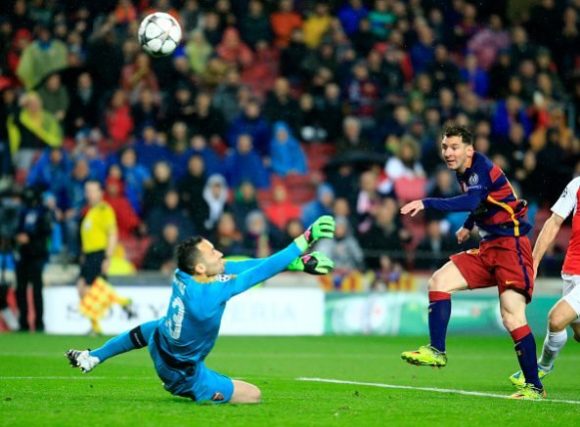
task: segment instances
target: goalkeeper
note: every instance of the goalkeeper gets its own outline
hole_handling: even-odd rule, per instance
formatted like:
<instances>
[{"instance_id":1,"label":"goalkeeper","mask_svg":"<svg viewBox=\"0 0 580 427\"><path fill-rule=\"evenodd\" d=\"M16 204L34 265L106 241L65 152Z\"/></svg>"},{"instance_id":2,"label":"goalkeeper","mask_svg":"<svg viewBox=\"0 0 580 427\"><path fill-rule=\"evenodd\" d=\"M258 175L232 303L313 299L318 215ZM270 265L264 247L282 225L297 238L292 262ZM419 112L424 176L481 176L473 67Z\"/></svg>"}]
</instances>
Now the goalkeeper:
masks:
<instances>
[{"instance_id":1,"label":"goalkeeper","mask_svg":"<svg viewBox=\"0 0 580 427\"><path fill-rule=\"evenodd\" d=\"M303 255L319 238L333 238L335 226L333 217L322 216L287 248L267 258L234 262L223 260L223 254L215 249L210 242L200 237L189 238L177 247L177 269L173 279L172 294L166 316L162 319L145 323L108 341L104 346L94 351L69 350L66 354L73 367L80 367L83 372L89 372L98 364L113 356L148 345L157 372L167 390L175 395L186 397L198 402L259 403L261 392L256 386L239 380L233 380L206 367L204 361L215 344L226 303L232 297L273 276L287 268L292 271L303 271L313 274L326 274L333 269L333 262L321 254L315 252Z\"/></svg>"}]
</instances>

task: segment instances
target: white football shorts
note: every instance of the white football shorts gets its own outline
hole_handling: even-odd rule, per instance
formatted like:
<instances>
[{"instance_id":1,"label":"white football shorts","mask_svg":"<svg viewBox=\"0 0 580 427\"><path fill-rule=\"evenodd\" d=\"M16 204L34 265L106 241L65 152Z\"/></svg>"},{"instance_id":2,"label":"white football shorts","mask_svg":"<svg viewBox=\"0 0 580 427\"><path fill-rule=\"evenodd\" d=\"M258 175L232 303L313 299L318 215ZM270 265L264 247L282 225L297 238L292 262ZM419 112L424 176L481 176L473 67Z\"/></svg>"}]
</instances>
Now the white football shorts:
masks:
<instances>
[{"instance_id":1,"label":"white football shorts","mask_svg":"<svg viewBox=\"0 0 580 427\"><path fill-rule=\"evenodd\" d=\"M562 278L564 282L562 295L563 295L562 299L564 299L573 308L576 313L578 317L573 323L580 323L580 275L574 275L562 274Z\"/></svg>"}]
</instances>

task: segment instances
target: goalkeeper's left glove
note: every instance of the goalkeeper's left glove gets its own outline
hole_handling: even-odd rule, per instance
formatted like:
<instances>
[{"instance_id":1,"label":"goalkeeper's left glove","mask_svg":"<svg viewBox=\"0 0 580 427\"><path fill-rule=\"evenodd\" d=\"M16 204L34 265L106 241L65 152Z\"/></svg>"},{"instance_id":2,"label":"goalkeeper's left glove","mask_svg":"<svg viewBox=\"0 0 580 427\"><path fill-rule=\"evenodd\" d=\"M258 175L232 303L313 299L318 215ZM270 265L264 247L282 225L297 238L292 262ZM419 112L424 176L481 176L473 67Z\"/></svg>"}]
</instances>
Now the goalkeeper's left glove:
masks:
<instances>
[{"instance_id":1,"label":"goalkeeper's left glove","mask_svg":"<svg viewBox=\"0 0 580 427\"><path fill-rule=\"evenodd\" d=\"M288 271L302 271L309 274L316 275L325 275L331 272L334 267L334 262L325 255L320 252L315 251L301 256L295 259L288 267Z\"/></svg>"},{"instance_id":2,"label":"goalkeeper's left glove","mask_svg":"<svg viewBox=\"0 0 580 427\"><path fill-rule=\"evenodd\" d=\"M321 238L333 238L335 230L335 221L333 217L329 215L325 215L320 217L301 235L295 239L295 242L302 251L304 252Z\"/></svg>"}]
</instances>

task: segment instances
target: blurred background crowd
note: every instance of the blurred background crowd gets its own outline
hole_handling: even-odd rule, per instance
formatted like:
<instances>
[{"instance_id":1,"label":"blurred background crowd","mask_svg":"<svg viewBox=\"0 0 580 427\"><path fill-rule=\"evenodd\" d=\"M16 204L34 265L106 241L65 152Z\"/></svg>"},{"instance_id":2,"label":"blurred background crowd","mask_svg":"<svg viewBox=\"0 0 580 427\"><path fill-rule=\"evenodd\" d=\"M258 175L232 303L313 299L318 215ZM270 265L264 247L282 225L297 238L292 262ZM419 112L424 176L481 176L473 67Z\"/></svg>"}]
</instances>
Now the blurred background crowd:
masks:
<instances>
[{"instance_id":1,"label":"blurred background crowd","mask_svg":"<svg viewBox=\"0 0 580 427\"><path fill-rule=\"evenodd\" d=\"M120 236L118 273L135 269L172 271L172 250L178 240L195 233L209 237L225 255L263 257L286 245L321 213L337 216L337 236L319 247L336 261L335 275L323 279L327 289L406 289L414 286L411 272L434 270L459 248L453 238L465 215L429 213L414 219L400 218L400 203L425 196L448 197L459 193L454 177L441 162L438 146L442 127L450 121L473 129L476 149L494 159L530 206L530 219L538 229L567 182L580 172L580 0L496 0L492 1L438 0L313 1L309 0L5 0L0 3L0 220L3 252L19 244L9 241L18 227L18 211L33 199L49 211L52 225L48 243L52 262L72 263L79 258L79 222L85 210L84 183L89 179L100 179L117 217ZM179 20L185 37L171 57L153 58L141 51L136 35L140 19L152 11L166 11ZM542 274L557 274L570 230L566 227L546 257ZM33 189L37 197L23 197L20 189Z\"/></svg>"}]
</instances>

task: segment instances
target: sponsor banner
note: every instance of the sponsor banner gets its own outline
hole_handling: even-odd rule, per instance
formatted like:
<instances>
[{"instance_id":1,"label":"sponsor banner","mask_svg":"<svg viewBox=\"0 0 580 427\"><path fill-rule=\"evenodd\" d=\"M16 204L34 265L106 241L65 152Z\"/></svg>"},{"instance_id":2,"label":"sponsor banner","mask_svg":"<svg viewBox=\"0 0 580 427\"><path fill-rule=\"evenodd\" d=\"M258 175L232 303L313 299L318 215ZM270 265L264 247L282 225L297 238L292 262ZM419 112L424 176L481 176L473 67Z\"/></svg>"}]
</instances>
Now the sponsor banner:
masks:
<instances>
[{"instance_id":1,"label":"sponsor banner","mask_svg":"<svg viewBox=\"0 0 580 427\"><path fill-rule=\"evenodd\" d=\"M324 293L319 289L290 288L276 289L269 289L258 288L237 296L230 301L224 314L220 335L322 335L324 328ZM124 312L117 306L113 306L101 321L104 335L115 335L150 320L158 319L166 313L170 295L170 287L141 287L114 287L119 294L131 298L138 317L129 320ZM47 333L56 334L87 334L90 330L90 322L78 312L79 302L76 287L50 287L44 289L45 327Z\"/></svg>"},{"instance_id":2,"label":"sponsor banner","mask_svg":"<svg viewBox=\"0 0 580 427\"><path fill-rule=\"evenodd\" d=\"M327 294L325 309L325 334L365 334L388 335L428 335L428 300L426 295L421 293L406 293L333 294ZM506 333L502 323L497 295L475 295L465 294L452 297L452 312L449 328L449 333L466 333L482 335ZM546 327L547 313L559 297L555 296L537 296L528 307L527 314L530 325L534 331L543 331Z\"/></svg>"}]
</instances>

